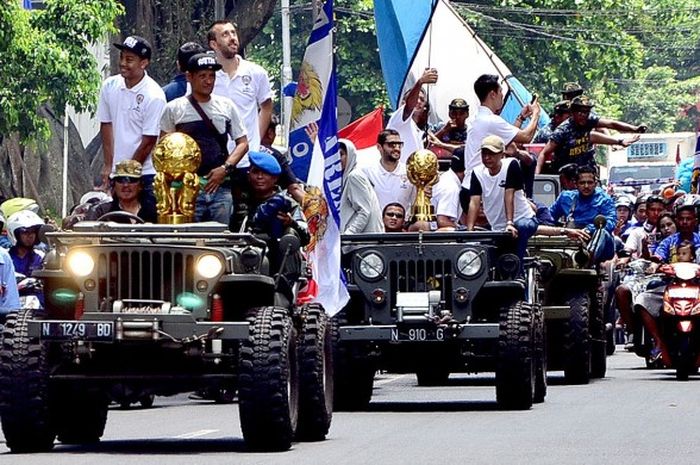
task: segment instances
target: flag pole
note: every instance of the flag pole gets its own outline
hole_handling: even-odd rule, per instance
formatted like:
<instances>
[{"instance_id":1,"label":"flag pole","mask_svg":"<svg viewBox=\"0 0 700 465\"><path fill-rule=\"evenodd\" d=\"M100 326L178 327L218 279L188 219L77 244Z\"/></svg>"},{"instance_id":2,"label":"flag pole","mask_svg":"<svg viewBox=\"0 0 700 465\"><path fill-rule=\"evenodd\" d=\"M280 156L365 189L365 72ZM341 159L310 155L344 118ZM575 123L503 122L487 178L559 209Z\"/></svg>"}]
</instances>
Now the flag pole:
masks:
<instances>
[{"instance_id":1,"label":"flag pole","mask_svg":"<svg viewBox=\"0 0 700 465\"><path fill-rule=\"evenodd\" d=\"M281 85L280 94L282 99L281 106L281 120L283 128L281 132L284 138L282 145L286 147L289 145L288 135L291 110L291 104L294 97L285 96L283 91L292 80L291 55L290 22L290 4L289 0L281 0L282 39L282 51L283 55L281 75Z\"/></svg>"}]
</instances>

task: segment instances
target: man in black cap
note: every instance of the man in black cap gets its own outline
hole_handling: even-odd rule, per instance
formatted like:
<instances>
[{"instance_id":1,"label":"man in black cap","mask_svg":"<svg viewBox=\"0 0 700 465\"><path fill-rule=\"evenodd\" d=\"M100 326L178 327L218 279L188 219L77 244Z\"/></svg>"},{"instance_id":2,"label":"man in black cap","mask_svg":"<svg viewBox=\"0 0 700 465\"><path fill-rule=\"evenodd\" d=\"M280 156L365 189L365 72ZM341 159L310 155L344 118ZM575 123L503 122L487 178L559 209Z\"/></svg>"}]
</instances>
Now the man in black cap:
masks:
<instances>
[{"instance_id":1,"label":"man in black cap","mask_svg":"<svg viewBox=\"0 0 700 465\"><path fill-rule=\"evenodd\" d=\"M464 153L464 147L459 147L453 151L453 155L450 161L450 169L442 173L438 182L433 188L431 202L435 209L435 213L437 217L437 228L458 228L462 214L462 208L459 200L462 182L465 174Z\"/></svg>"},{"instance_id":2,"label":"man in black cap","mask_svg":"<svg viewBox=\"0 0 700 465\"><path fill-rule=\"evenodd\" d=\"M536 174L541 173L547 158L552 158L552 169L556 172L562 166L569 163L575 163L580 166L590 166L597 167L594 157L595 153L594 144L619 145L627 147L640 139L638 135L627 139L609 136L593 130L599 128L608 128L623 132L641 133L646 132L647 127L643 125L636 126L616 120L600 118L590 113L595 104L586 96L577 96L570 103L571 117L554 130L546 146L539 154L537 163Z\"/></svg>"},{"instance_id":3,"label":"man in black cap","mask_svg":"<svg viewBox=\"0 0 700 465\"><path fill-rule=\"evenodd\" d=\"M238 113L230 99L212 94L216 77L216 72L222 68L213 54L201 53L192 56L188 62L186 76L192 90L191 96L177 98L167 104L161 120L161 133L182 132L193 138L198 144L202 153L202 159L197 173L200 177L201 189L196 201L195 214L195 222L214 221L229 225L233 204L230 183L226 182L234 171L237 164L248 150L246 133ZM227 149L228 136L236 142L235 148L229 153Z\"/></svg>"},{"instance_id":4,"label":"man in black cap","mask_svg":"<svg viewBox=\"0 0 700 465\"><path fill-rule=\"evenodd\" d=\"M152 186L156 171L151 160L151 153L158 139L160 118L166 102L164 93L156 81L149 77L145 70L150 64L152 49L147 39L137 36L129 36L121 43L112 44L120 51L119 64L120 74L110 77L103 83L98 104L97 115L101 124L100 128L104 157L104 163L102 171L103 186L107 186L110 174L114 172L117 163L130 159L138 161L143 167L142 181L145 195L155 203Z\"/></svg>"},{"instance_id":5,"label":"man in black cap","mask_svg":"<svg viewBox=\"0 0 700 465\"><path fill-rule=\"evenodd\" d=\"M562 100L567 101L572 101L575 97L583 95L584 90L580 84L576 82L569 82L565 83L561 92L562 94Z\"/></svg>"},{"instance_id":6,"label":"man in black cap","mask_svg":"<svg viewBox=\"0 0 700 465\"><path fill-rule=\"evenodd\" d=\"M467 138L467 128L466 121L469 116L469 107L466 101L461 98L455 98L450 102L448 116L450 118L444 126L435 133L435 138L431 140L432 144L453 153L459 147L463 147Z\"/></svg>"},{"instance_id":7,"label":"man in black cap","mask_svg":"<svg viewBox=\"0 0 700 465\"><path fill-rule=\"evenodd\" d=\"M170 83L166 84L163 88L167 102L171 101L178 97L185 96L187 89L187 81L185 73L187 69L187 64L190 58L195 54L202 53L206 51L201 45L195 42L186 42L178 49L177 58L177 65L179 73L172 79Z\"/></svg>"}]
</instances>

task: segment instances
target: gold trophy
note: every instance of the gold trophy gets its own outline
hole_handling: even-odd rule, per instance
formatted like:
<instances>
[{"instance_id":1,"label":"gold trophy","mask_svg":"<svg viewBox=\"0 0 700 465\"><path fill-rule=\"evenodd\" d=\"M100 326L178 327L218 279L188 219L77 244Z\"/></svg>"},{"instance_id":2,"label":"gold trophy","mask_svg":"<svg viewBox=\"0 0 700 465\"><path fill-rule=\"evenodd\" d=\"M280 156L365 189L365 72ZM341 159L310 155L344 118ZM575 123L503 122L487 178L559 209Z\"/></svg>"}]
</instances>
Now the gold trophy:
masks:
<instances>
[{"instance_id":1,"label":"gold trophy","mask_svg":"<svg viewBox=\"0 0 700 465\"><path fill-rule=\"evenodd\" d=\"M438 158L432 151L425 149L420 149L411 154L407 161L407 175L409 180L416 188L416 198L411 210L412 221L420 221L429 222L437 220L434 212L434 208L430 201L430 197L426 192L426 187L434 185L439 180L438 171Z\"/></svg>"},{"instance_id":2,"label":"gold trophy","mask_svg":"<svg viewBox=\"0 0 700 465\"><path fill-rule=\"evenodd\" d=\"M158 143L153 153L153 160L157 173L154 180L154 189L157 202L158 222L164 224L180 224L194 221L195 203L200 188L199 177L196 173L202 158L200 148L194 139L184 133L174 132L163 137Z\"/></svg>"}]
</instances>

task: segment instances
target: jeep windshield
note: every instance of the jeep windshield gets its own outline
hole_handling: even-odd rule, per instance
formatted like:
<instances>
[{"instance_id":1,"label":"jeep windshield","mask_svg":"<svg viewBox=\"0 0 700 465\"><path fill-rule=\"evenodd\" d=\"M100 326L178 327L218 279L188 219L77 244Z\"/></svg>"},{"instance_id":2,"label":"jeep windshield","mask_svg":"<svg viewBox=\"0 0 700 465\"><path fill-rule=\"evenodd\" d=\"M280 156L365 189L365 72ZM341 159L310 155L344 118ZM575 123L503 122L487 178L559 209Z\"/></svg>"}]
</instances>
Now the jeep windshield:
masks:
<instances>
[{"instance_id":1,"label":"jeep windshield","mask_svg":"<svg viewBox=\"0 0 700 465\"><path fill-rule=\"evenodd\" d=\"M618 185L650 185L652 189L657 188L661 185L666 183L672 181L674 177L675 165L670 164L666 165L625 166L610 167L608 183Z\"/></svg>"}]
</instances>

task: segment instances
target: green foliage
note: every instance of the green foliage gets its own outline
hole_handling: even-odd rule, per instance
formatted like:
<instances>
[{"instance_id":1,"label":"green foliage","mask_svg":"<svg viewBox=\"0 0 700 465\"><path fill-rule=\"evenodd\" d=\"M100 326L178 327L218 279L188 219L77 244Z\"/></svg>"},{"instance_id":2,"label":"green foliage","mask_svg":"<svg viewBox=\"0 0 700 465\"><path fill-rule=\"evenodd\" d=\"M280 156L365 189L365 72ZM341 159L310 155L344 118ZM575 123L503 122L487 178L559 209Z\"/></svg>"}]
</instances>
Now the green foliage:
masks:
<instances>
[{"instance_id":1,"label":"green foliage","mask_svg":"<svg viewBox=\"0 0 700 465\"><path fill-rule=\"evenodd\" d=\"M101 79L96 60L89 51L90 45L98 43L107 33L115 32L114 23L123 8L114 0L46 0L44 10L23 11L18 1L4 2L0 9L0 68L3 72L0 76L0 134L18 132L23 140L45 140L49 135L48 123L37 114L37 109L44 105L51 105L60 116L66 104L73 106L77 111L95 111Z\"/></svg>"},{"instance_id":2,"label":"green foliage","mask_svg":"<svg viewBox=\"0 0 700 465\"><path fill-rule=\"evenodd\" d=\"M597 112L602 115L635 123L648 123L652 131L661 132L692 128L694 122L680 109L697 102L698 78L700 71L700 5L696 0L505 0L475 1L459 2L458 10L527 87L541 95L546 109L561 98L560 91L565 82L578 81L597 103Z\"/></svg>"},{"instance_id":3,"label":"green foliage","mask_svg":"<svg viewBox=\"0 0 700 465\"><path fill-rule=\"evenodd\" d=\"M338 76L339 95L349 101L353 110L353 118L358 117L381 105L388 106L388 100L379 61L376 38L374 30L373 0L336 0L334 4L336 15L336 60ZM280 82L282 58L281 37L281 14L277 10L271 19L246 50L248 57L263 66L276 82ZM312 14L308 0L292 0L291 7L290 31L292 43L291 52L293 74L292 79L296 81L296 74L301 63L312 24ZM279 98L275 102L279 106Z\"/></svg>"}]
</instances>

